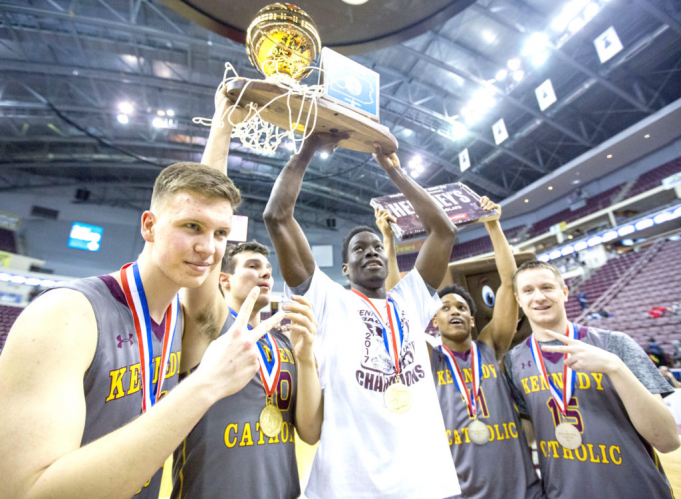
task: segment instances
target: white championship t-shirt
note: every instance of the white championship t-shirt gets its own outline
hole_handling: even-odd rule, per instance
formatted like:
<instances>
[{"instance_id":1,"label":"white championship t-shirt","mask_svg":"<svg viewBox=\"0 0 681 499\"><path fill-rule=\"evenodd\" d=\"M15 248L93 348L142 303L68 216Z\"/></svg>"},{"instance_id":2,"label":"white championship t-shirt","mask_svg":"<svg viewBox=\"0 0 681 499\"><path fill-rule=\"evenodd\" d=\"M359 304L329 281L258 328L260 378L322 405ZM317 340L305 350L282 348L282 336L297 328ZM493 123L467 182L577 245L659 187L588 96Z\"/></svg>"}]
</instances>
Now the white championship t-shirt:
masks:
<instances>
[{"instance_id":1,"label":"white championship t-shirt","mask_svg":"<svg viewBox=\"0 0 681 499\"><path fill-rule=\"evenodd\" d=\"M439 296L431 294L417 270L412 270L389 294L396 304L404 332L403 365L401 378L413 395L413 404L405 414L395 414L384 405L384 391L395 377L395 367L384 346L381 326L368 306L358 296L342 287L316 268L304 297L311 302L318 323L315 351L324 398L324 417L321 438L305 494L310 499L349 498L398 498L441 499L458 495L460 490L433 381L424 332L430 320L441 306ZM386 305L383 299L380 310L386 325Z\"/></svg>"}]
</instances>

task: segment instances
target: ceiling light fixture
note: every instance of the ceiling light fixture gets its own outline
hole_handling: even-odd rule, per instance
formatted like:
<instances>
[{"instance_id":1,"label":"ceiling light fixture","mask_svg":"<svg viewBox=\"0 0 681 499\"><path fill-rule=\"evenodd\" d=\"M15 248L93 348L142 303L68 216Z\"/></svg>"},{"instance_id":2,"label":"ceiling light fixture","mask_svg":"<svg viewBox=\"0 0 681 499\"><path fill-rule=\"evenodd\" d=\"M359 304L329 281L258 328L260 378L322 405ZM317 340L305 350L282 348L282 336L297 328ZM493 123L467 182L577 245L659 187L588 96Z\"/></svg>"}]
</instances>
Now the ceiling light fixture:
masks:
<instances>
[{"instance_id":1,"label":"ceiling light fixture","mask_svg":"<svg viewBox=\"0 0 681 499\"><path fill-rule=\"evenodd\" d=\"M548 190L553 190L553 187L552 186L548 186Z\"/></svg>"},{"instance_id":2,"label":"ceiling light fixture","mask_svg":"<svg viewBox=\"0 0 681 499\"><path fill-rule=\"evenodd\" d=\"M341 0L345 3L349 5L355 6L362 5L368 2L368 0Z\"/></svg>"},{"instance_id":3,"label":"ceiling light fixture","mask_svg":"<svg viewBox=\"0 0 681 499\"><path fill-rule=\"evenodd\" d=\"M505 69L502 69L498 71L495 76L496 80L499 81L503 80L507 77L508 73L509 72Z\"/></svg>"},{"instance_id":4,"label":"ceiling light fixture","mask_svg":"<svg viewBox=\"0 0 681 499\"><path fill-rule=\"evenodd\" d=\"M521 65L521 61L517 58L512 58L514 59L510 59L507 63L508 68L512 71L515 71L519 69Z\"/></svg>"},{"instance_id":5,"label":"ceiling light fixture","mask_svg":"<svg viewBox=\"0 0 681 499\"><path fill-rule=\"evenodd\" d=\"M609 159L610 159L614 156L612 154L608 154L607 157Z\"/></svg>"},{"instance_id":6,"label":"ceiling light fixture","mask_svg":"<svg viewBox=\"0 0 681 499\"><path fill-rule=\"evenodd\" d=\"M513 72L513 79L518 82L520 82L524 77L524 71L520 70Z\"/></svg>"},{"instance_id":7,"label":"ceiling light fixture","mask_svg":"<svg viewBox=\"0 0 681 499\"><path fill-rule=\"evenodd\" d=\"M127 124L129 123L129 119L128 115L124 114L119 114L117 117L118 122L122 124Z\"/></svg>"},{"instance_id":8,"label":"ceiling light fixture","mask_svg":"<svg viewBox=\"0 0 681 499\"><path fill-rule=\"evenodd\" d=\"M329 153L327 152L322 152L320 155L321 159L325 159L324 160L328 158L329 157Z\"/></svg>"},{"instance_id":9,"label":"ceiling light fixture","mask_svg":"<svg viewBox=\"0 0 681 499\"><path fill-rule=\"evenodd\" d=\"M133 105L129 102L125 101L127 102L121 102L118 107L120 112L128 115L133 113L134 109Z\"/></svg>"},{"instance_id":10,"label":"ceiling light fixture","mask_svg":"<svg viewBox=\"0 0 681 499\"><path fill-rule=\"evenodd\" d=\"M647 134L643 137L646 139L650 138L650 134Z\"/></svg>"},{"instance_id":11,"label":"ceiling light fixture","mask_svg":"<svg viewBox=\"0 0 681 499\"><path fill-rule=\"evenodd\" d=\"M529 203L529 199L526 198L524 201L525 203Z\"/></svg>"}]
</instances>

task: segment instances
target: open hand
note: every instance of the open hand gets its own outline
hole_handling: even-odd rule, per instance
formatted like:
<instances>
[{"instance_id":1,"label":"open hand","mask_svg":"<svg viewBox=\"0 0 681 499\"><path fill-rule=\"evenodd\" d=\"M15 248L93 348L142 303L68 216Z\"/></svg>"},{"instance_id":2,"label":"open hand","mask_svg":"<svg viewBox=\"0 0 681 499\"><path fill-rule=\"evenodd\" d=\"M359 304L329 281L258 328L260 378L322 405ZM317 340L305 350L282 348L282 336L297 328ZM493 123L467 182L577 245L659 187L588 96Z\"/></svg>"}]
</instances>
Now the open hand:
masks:
<instances>
[{"instance_id":1,"label":"open hand","mask_svg":"<svg viewBox=\"0 0 681 499\"><path fill-rule=\"evenodd\" d=\"M283 304L281 308L285 311L285 318L292 322L281 327L283 332L289 333L295 356L297 362L308 362L315 363L313 348L316 335L317 325L311 305L306 299L301 296L293 295L290 302Z\"/></svg>"},{"instance_id":2,"label":"open hand","mask_svg":"<svg viewBox=\"0 0 681 499\"><path fill-rule=\"evenodd\" d=\"M375 159L384 171L388 172L392 169L400 169L401 167L399 159L395 153L392 153L389 155L384 154L381 147L378 143L374 143L375 151L373 154L374 159Z\"/></svg>"},{"instance_id":3,"label":"open hand","mask_svg":"<svg viewBox=\"0 0 681 499\"><path fill-rule=\"evenodd\" d=\"M480 200L480 206L484 211L488 211L497 210L499 215L491 215L485 218L486 222L497 220L501 217L501 209L500 205L493 202L487 196L483 196Z\"/></svg>"},{"instance_id":4,"label":"open hand","mask_svg":"<svg viewBox=\"0 0 681 499\"><path fill-rule=\"evenodd\" d=\"M380 209L376 206L374 210L375 215L376 223L383 236L390 237L394 237L394 233L391 227L389 222L396 223L396 218L386 209Z\"/></svg>"},{"instance_id":5,"label":"open hand","mask_svg":"<svg viewBox=\"0 0 681 499\"><path fill-rule=\"evenodd\" d=\"M260 292L259 287L254 287L244 302L235 321L227 333L210 343L196 372L192 377L198 377L211 386L211 390L215 395L219 399L233 394L241 390L253 377L259 370L257 342L261 337L279 324L284 319L284 314L280 312L262 322L252 330L248 330L248 321Z\"/></svg>"},{"instance_id":6,"label":"open hand","mask_svg":"<svg viewBox=\"0 0 681 499\"><path fill-rule=\"evenodd\" d=\"M550 330L544 330L548 335L566 344L564 346L552 345L547 345L541 346L542 350L547 352L568 353L569 355L565 362L566 365L574 370L609 374L615 370L621 361L616 355L598 347L587 344L580 340L570 338L563 334L559 334Z\"/></svg>"},{"instance_id":7,"label":"open hand","mask_svg":"<svg viewBox=\"0 0 681 499\"><path fill-rule=\"evenodd\" d=\"M253 111L247 108L235 105L226 93L226 88L224 85L220 85L217 90L215 96L215 112L213 120L213 124L219 126L223 123L229 126L235 125L245 121L252 116Z\"/></svg>"}]
</instances>

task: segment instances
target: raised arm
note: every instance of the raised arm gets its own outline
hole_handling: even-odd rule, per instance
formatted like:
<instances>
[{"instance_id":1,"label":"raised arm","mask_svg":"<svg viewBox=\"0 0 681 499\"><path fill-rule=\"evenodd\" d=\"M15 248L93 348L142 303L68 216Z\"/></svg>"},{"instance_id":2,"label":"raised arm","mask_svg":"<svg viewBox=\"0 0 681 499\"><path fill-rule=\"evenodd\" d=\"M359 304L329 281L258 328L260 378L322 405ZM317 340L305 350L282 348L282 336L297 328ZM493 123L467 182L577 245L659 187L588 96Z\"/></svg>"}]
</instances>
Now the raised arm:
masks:
<instances>
[{"instance_id":1,"label":"raised arm","mask_svg":"<svg viewBox=\"0 0 681 499\"><path fill-rule=\"evenodd\" d=\"M421 221L427 234L427 237L418 255L415 266L425 282L433 288L439 287L445 275L456 233L456 229L443 210L424 189L420 186L401 168L399 160L395 153L388 156L382 153L379 146L376 146L376 152L374 156L379 164L411 204Z\"/></svg>"},{"instance_id":2,"label":"raised arm","mask_svg":"<svg viewBox=\"0 0 681 499\"><path fill-rule=\"evenodd\" d=\"M220 86L216 92L215 97L215 111L212 121L209 136L202 158L201 163L214 168L222 172L227 173L227 163L229 152L233 124L237 124L245 120L248 115L248 111L240 107L234 106L227 96L224 87Z\"/></svg>"},{"instance_id":3,"label":"raised arm","mask_svg":"<svg viewBox=\"0 0 681 499\"><path fill-rule=\"evenodd\" d=\"M388 210L375 208L375 216L377 225L382 234L385 251L388 258L388 275L385 284L387 292L400 282L400 273L397 261L396 248L394 234L389 222L396 222L395 218Z\"/></svg>"},{"instance_id":4,"label":"raised arm","mask_svg":"<svg viewBox=\"0 0 681 499\"><path fill-rule=\"evenodd\" d=\"M292 156L277 178L263 215L264 221L274 248L282 275L285 281L291 288L301 284L314 273L315 263L309 244L301 228L294 217L295 204L301 189L304 175L308 165L317 150L333 147L339 141L345 139L348 135L316 134L307 138L300 152Z\"/></svg>"},{"instance_id":5,"label":"raised arm","mask_svg":"<svg viewBox=\"0 0 681 499\"><path fill-rule=\"evenodd\" d=\"M501 279L501 284L496 293L496 297L492 319L480 334L479 339L492 348L498 360L508 351L517 327L518 315L518 307L513 290L513 276L517 268L512 250L501 228L499 221L501 214L501 207L491 201L487 196L481 198L481 206L485 211L497 210L499 214L493 218L486 221L485 225L493 245L496 267Z\"/></svg>"},{"instance_id":6,"label":"raised arm","mask_svg":"<svg viewBox=\"0 0 681 499\"><path fill-rule=\"evenodd\" d=\"M247 300L233 329L210 345L198 370L144 414L125 426L83 447L81 443L86 420L86 408L83 390L83 376L91 363L97 347L97 321L88 300L80 293L70 290L54 290L35 300L15 322L0 360L0 477L0 497L17 499L36 498L130 498L149 480L214 402L241 389L257 371L256 343L258 338L281 320L281 313L248 332L246 324L257 295L257 288Z\"/></svg>"}]
</instances>

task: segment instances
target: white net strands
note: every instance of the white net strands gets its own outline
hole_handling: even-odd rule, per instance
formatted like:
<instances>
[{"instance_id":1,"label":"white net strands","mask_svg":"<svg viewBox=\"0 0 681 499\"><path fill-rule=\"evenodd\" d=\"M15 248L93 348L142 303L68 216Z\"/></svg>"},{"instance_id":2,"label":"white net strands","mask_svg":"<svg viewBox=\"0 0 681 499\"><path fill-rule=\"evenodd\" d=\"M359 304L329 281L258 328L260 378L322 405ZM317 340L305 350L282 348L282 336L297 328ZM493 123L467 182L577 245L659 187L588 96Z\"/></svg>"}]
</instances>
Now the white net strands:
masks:
<instances>
[{"instance_id":1,"label":"white net strands","mask_svg":"<svg viewBox=\"0 0 681 499\"><path fill-rule=\"evenodd\" d=\"M264 80L287 91L259 107L256 103L242 101L243 94L251 83L263 81L240 77L230 63L226 63L223 80L217 88L218 95L224 92L224 88L232 81L241 80L246 82L241 92L232 105L225 109L217 124L221 129L227 121L233 128L232 136L238 138L244 146L259 154L273 155L282 141L287 138L291 141L294 154L298 153L306 140L315 130L317 119L317 101L324 94L325 84L305 85L298 82L294 79L297 74L310 70L321 71L318 67L312 66L301 68L293 77L276 71ZM282 129L262 119L261 113L275 102L285 100L288 111L289 130ZM247 111L247 119L237 123L233 121L233 113L238 106ZM295 114L291 104L292 98L308 103L306 112L302 104ZM214 119L196 117L192 122L212 127ZM279 67L276 58L265 62L265 68L269 64ZM301 133L296 136L295 131Z\"/></svg>"}]
</instances>

